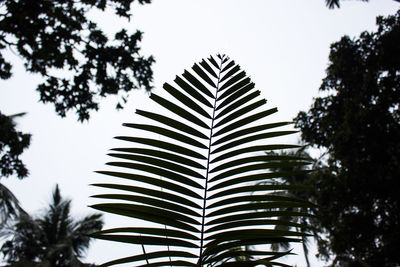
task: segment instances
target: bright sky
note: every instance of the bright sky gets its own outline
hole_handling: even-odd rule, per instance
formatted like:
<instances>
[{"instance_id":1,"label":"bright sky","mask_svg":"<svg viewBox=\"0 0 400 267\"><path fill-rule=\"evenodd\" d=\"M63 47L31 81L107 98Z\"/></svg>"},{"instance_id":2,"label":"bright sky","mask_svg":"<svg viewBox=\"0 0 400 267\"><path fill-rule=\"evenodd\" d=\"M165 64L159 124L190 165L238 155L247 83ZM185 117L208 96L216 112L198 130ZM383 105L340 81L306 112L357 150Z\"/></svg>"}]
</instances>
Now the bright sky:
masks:
<instances>
[{"instance_id":1,"label":"bright sky","mask_svg":"<svg viewBox=\"0 0 400 267\"><path fill-rule=\"evenodd\" d=\"M358 36L363 30L375 30L375 16L380 15L394 14L400 5L392 0L372 0L368 3L356 1L343 1L341 10L331 10L325 7L325 0L254 0L250 1L238 0L171 0L158 1L146 6L135 6L130 24L113 17L103 16L96 18L109 32L115 32L124 22L130 30L140 29L144 34L142 53L155 56L154 77L155 92L160 91L164 82L170 82L185 69L211 54L226 53L246 71L268 102L269 107L279 107L278 120L290 120L301 110L307 110L316 94L328 62L329 46L343 35ZM41 81L40 77L26 74L18 57L11 55L14 65L14 77L7 81L0 80L0 110L5 114L28 112L26 116L18 120L19 129L33 134L32 144L22 157L30 172L30 177L22 181L12 178L2 180L20 200L24 208L33 214L44 208L50 200L52 190L58 182L62 194L73 199L73 213L79 218L93 211L86 206L93 203L89 196L98 192L87 184L106 181L92 171L104 169L104 163L109 160L106 156L107 151L118 143L112 137L124 133L122 122L133 122L135 108L142 108L148 96L142 91L131 92L128 104L123 111L115 111L116 98L103 99L100 112L93 113L89 123L78 123L75 114L71 113L67 118L61 119L56 115L52 106L38 103L39 95L35 91L36 85ZM98 263L133 254L138 247L120 245L116 243L95 241L90 249L86 261ZM107 227L118 226L127 222L115 216L105 216ZM300 256L287 259L287 263L305 267L300 249L295 249ZM313 258L313 266L322 266ZM297 138L290 138L290 142L296 143Z\"/></svg>"}]
</instances>

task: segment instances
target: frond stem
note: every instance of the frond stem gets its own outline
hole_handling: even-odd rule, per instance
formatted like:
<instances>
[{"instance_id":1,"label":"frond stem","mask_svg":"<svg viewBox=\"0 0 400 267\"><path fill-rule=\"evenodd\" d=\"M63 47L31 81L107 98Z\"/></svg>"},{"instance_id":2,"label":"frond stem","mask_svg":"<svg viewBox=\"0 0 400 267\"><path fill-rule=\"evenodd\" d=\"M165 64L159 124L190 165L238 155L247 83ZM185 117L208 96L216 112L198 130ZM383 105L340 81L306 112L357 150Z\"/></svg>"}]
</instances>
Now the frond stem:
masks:
<instances>
[{"instance_id":1,"label":"frond stem","mask_svg":"<svg viewBox=\"0 0 400 267\"><path fill-rule=\"evenodd\" d=\"M211 125L209 140L206 171L205 184L203 203L203 207L202 220L201 227L200 248L200 252L198 266L202 266L203 249L204 243L203 245L204 239L205 218L206 206L206 202L208 186L208 180L210 165L210 161L211 149L213 130L215 118L217 100L220 82L221 74L222 70L223 58L221 58L221 62L219 68L218 78L217 83L215 97L213 107L213 111Z\"/></svg>"}]
</instances>

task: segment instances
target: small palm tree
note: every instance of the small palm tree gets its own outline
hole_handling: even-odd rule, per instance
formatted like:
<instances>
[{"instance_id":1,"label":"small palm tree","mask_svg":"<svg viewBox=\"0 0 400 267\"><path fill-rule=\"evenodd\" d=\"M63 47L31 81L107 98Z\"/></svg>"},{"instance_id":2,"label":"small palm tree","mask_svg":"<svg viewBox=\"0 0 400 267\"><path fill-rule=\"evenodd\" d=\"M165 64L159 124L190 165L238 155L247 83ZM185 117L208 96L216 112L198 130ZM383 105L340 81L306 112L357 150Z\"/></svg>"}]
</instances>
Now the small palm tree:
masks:
<instances>
[{"instance_id":1,"label":"small palm tree","mask_svg":"<svg viewBox=\"0 0 400 267\"><path fill-rule=\"evenodd\" d=\"M308 185L307 183L310 178L310 171L309 166L302 165L298 166L287 166L270 168L271 171L281 173L282 177L279 178L280 182L289 185ZM292 220L298 223L303 227L295 227L298 232L314 232L311 230L312 218L308 218L295 216L288 216L284 215L279 217L280 220L289 222L287 224L275 225L275 230L289 230L293 227L289 224ZM314 162L312 169L316 168L319 161L315 161L305 150L305 147L302 148L296 151L290 151L272 152L266 153L271 157L275 156L287 160L298 160L299 158L308 159ZM310 200L310 197L306 191L299 191L293 190L289 192L273 192L272 195L284 196ZM308 236L302 236L302 247L307 267L311 267L308 256L309 248L309 241ZM290 249L290 245L289 242L278 242L270 245L273 251L286 251ZM284 210L304 212L310 212L310 207L291 207L287 208L284 208Z\"/></svg>"},{"instance_id":2,"label":"small palm tree","mask_svg":"<svg viewBox=\"0 0 400 267\"><path fill-rule=\"evenodd\" d=\"M58 185L54 189L51 203L43 216L35 219L27 214L23 214L11 225L3 230L1 234L12 238L5 242L1 249L1 253L4 254L4 260L11 266L57 266L61 267L74 266L86 266L79 260L83 255L89 245L90 241L88 234L102 229L103 222L100 214L94 214L86 216L82 220L74 221L70 212L71 200L62 199Z\"/></svg>"}]
</instances>

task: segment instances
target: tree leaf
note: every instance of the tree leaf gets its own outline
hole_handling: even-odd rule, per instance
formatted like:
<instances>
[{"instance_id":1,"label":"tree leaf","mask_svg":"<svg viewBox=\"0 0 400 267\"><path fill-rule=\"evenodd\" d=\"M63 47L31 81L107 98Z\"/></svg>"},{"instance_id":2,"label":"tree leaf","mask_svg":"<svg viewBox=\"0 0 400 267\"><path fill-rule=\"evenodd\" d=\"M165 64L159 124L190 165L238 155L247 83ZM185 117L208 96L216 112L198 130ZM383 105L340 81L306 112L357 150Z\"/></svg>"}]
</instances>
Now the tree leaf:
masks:
<instances>
[{"instance_id":1,"label":"tree leaf","mask_svg":"<svg viewBox=\"0 0 400 267\"><path fill-rule=\"evenodd\" d=\"M276 260L289 253L256 250L238 251L239 247L261 245L267 249L269 245L281 242L301 242L306 234L293 229L302 229L302 223L280 219L284 217L303 217L311 215L301 209L312 207L312 204L294 197L277 195L288 190L305 190L301 187L276 184L279 177L307 172L275 171L275 168L304 166L310 163L301 157L263 154L259 156L249 153L295 148L300 146L268 143L270 138L291 134L296 131L266 131L290 124L286 122L265 123L269 115L277 112L276 108L262 109L267 101L260 98L260 92L235 62L224 55L204 59L198 64L194 64L191 71L184 70L182 77L176 76L175 85L163 84L167 96L160 97L154 94L150 97L160 108L159 113L140 110L136 113L151 120L150 124L128 123L124 125L137 130L168 137L168 142L139 136L120 136L116 138L139 145L138 147L116 148L108 155L125 161L106 163L112 168L124 168L124 171L99 171L109 177L122 178L131 184L94 184L109 190L123 190L123 193L104 193L93 196L99 199L106 199L115 203L94 204L93 208L115 214L141 220L153 226L137 226L137 221L132 222L135 227L121 227L102 231L96 234L97 238L136 244L143 246L154 245L163 246L160 250L136 255L109 262L107 266L112 264L135 262L135 266L146 260L146 266L238 266L277 265ZM169 247L180 246L191 254L181 254ZM245 261L235 262L236 257L247 256ZM174 118L161 115L167 110ZM259 120L264 120L257 125L246 126ZM187 146L175 144L179 142ZM255 145L261 142L265 145Z\"/></svg>"}]
</instances>

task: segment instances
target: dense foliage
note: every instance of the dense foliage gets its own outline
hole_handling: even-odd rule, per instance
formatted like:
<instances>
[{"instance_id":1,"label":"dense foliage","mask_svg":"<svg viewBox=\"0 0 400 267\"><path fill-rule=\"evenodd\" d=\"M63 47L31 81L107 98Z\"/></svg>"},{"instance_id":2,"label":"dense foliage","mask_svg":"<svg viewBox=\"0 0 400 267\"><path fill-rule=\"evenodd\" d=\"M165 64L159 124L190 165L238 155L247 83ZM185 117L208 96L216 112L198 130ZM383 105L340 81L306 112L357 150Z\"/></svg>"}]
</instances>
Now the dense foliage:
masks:
<instances>
[{"instance_id":1,"label":"dense foliage","mask_svg":"<svg viewBox=\"0 0 400 267\"><path fill-rule=\"evenodd\" d=\"M14 174L20 178L24 178L28 173L27 169L20 158L20 156L30 143L31 135L16 130L16 119L24 115L24 113L16 114L9 116L4 115L0 112L0 179ZM0 180L0 230L7 221L24 213L24 212L20 205L18 200L15 196Z\"/></svg>"},{"instance_id":2,"label":"dense foliage","mask_svg":"<svg viewBox=\"0 0 400 267\"><path fill-rule=\"evenodd\" d=\"M385 17L378 17L377 22L378 28L376 32L363 32L357 40L345 36L338 42L331 45L330 62L327 72L320 89L326 96L316 98L309 111L299 113L295 120L297 126L301 128L302 138L313 146L325 149L328 154L327 166L313 175L310 183L316 187L316 193L312 196L320 207L318 211L321 219L318 226L321 232L318 244L322 256L329 257L332 252L334 256L334 266L341 266L350 263L354 266L400 266L400 255L397 250L400 246L400 195L398 190L400 186L400 141L400 10L396 15Z\"/></svg>"},{"instance_id":3,"label":"dense foliage","mask_svg":"<svg viewBox=\"0 0 400 267\"><path fill-rule=\"evenodd\" d=\"M151 89L152 73L151 66L154 61L152 57L141 56L139 44L143 35L139 30L130 35L127 30L121 29L111 40L94 21L90 20L89 12L94 10L105 11L114 11L117 16L127 19L131 18L131 7L136 0L56 0L52 1L44 0L0 0L0 79L9 79L12 75L12 65L7 58L10 51L18 55L24 64L26 71L42 76L46 80L37 86L41 102L54 104L56 112L63 118L70 109L76 112L80 121L89 120L90 111L97 110L100 98L110 95L119 95L121 99L117 104L117 108L122 108L129 91L138 88ZM20 178L28 176L28 171L19 156L29 145L30 135L22 133L17 130L12 118L0 113L0 174L2 178L15 174ZM141 4L151 3L151 0L137 0Z\"/></svg>"},{"instance_id":4,"label":"dense foliage","mask_svg":"<svg viewBox=\"0 0 400 267\"><path fill-rule=\"evenodd\" d=\"M30 145L31 135L16 130L15 118L23 114L18 114L11 116L6 116L0 112L0 177L7 177L11 175L16 174L20 179L28 175L28 171L20 158L20 156L27 147Z\"/></svg>"},{"instance_id":5,"label":"dense foliage","mask_svg":"<svg viewBox=\"0 0 400 267\"><path fill-rule=\"evenodd\" d=\"M3 245L0 250L9 266L55 266L59 267L82 266L90 266L83 263L79 260L84 254L89 245L90 239L88 235L93 232L101 230L103 224L102 219L100 214L95 214L89 215L80 220L74 220L70 212L71 201L62 198L58 186L56 186L53 195L52 201L43 215L37 218L33 218L27 214L23 214L7 227L2 229L1 235L10 238Z\"/></svg>"},{"instance_id":6,"label":"dense foliage","mask_svg":"<svg viewBox=\"0 0 400 267\"><path fill-rule=\"evenodd\" d=\"M156 113L137 109L137 114L145 118L147 123L128 123L124 125L137 131L132 135L116 137L135 146L115 149L109 155L118 160L107 164L118 169L98 172L109 176L110 182L95 185L116 192L94 196L110 202L93 205L95 209L146 221L142 224L133 219L131 227L124 227L102 231L93 236L103 239L142 245L143 253L110 262L105 266L120 263L133 262L135 266L210 266L238 266L235 260L242 259L240 266L286 266L277 260L291 251L279 252L268 250L270 244L281 242L300 242L305 234L295 229L302 229L302 223L276 219L282 216L305 217L310 214L296 207L310 207L309 203L289 196L268 194L294 188L270 182L284 174L291 175L292 171L274 172L267 169L307 165L309 161L296 157L263 154L265 150L293 148L298 146L275 144L270 138L295 133L278 128L291 123L285 122L264 123L275 112L276 108L265 109L266 100L259 97L260 92L236 63L225 56L219 55L194 64L191 71L185 70L182 76L177 76L173 84L164 84L165 96L151 94L150 98L159 105L160 111ZM160 249L146 253L145 247L158 245ZM291 226L280 230L272 228L280 225ZM253 249L252 245L264 245Z\"/></svg>"},{"instance_id":7,"label":"dense foliage","mask_svg":"<svg viewBox=\"0 0 400 267\"><path fill-rule=\"evenodd\" d=\"M114 9L118 16L130 18L130 8L134 0L95 0L69 1L59 0L50 1L44 0L0 0L0 79L7 79L11 76L12 65L7 60L4 52L6 48L16 52L23 59L26 70L32 73L37 73L45 77L46 81L37 87L41 102L54 104L57 113L61 116L65 116L66 112L71 109L77 112L79 120L88 120L90 110L98 110L98 98L111 94L126 93L135 88L144 88L150 91L152 76L151 65L153 61L152 57L145 58L139 54L140 49L138 45L142 37L142 33L138 31L130 35L124 28L116 33L111 45L105 33L92 21L88 19L88 12L95 8L104 11L108 6ZM69 75L60 76L56 70L69 71ZM141 4L150 3L152 0L139 0Z\"/></svg>"}]
</instances>

